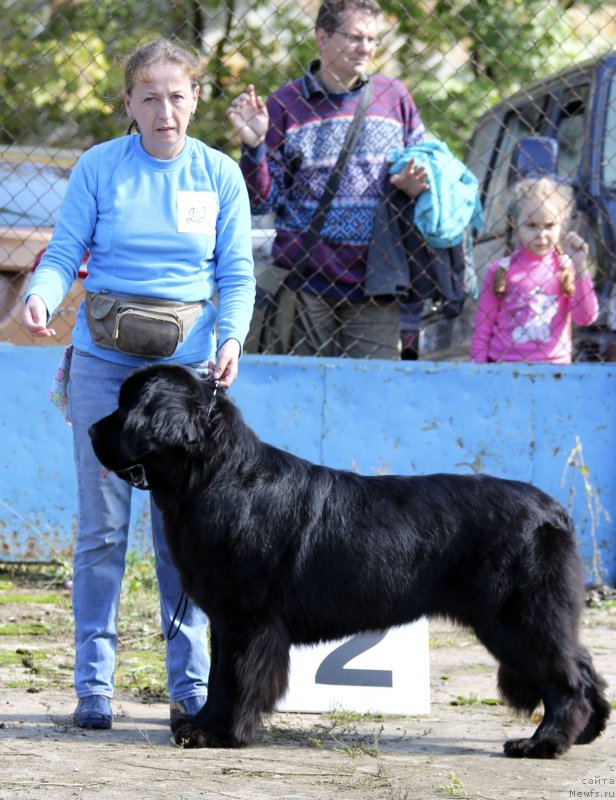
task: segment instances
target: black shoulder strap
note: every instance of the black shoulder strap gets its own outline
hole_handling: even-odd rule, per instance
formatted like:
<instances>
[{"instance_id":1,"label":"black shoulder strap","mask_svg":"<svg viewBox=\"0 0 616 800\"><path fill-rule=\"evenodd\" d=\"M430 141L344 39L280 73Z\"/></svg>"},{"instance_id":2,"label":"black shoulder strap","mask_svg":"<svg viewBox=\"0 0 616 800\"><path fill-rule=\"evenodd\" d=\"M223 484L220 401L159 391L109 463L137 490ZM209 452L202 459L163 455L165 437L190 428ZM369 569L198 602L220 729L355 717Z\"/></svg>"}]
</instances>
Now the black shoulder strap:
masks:
<instances>
[{"instance_id":1,"label":"black shoulder strap","mask_svg":"<svg viewBox=\"0 0 616 800\"><path fill-rule=\"evenodd\" d=\"M300 263L304 263L317 240L338 189L348 161L356 145L372 96L372 82L369 77L362 89L353 118L350 124L342 147L336 163L331 172L325 187L318 206L303 240L304 246L304 254Z\"/></svg>"}]
</instances>

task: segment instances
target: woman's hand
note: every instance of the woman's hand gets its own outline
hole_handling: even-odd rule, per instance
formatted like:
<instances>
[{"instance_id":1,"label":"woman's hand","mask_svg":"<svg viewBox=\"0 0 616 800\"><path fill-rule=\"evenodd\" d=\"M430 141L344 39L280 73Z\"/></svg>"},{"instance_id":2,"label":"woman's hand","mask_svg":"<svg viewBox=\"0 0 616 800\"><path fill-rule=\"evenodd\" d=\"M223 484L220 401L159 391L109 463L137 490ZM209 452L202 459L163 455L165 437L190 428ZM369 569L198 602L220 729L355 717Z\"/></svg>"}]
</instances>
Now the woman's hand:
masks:
<instances>
[{"instance_id":1,"label":"woman's hand","mask_svg":"<svg viewBox=\"0 0 616 800\"><path fill-rule=\"evenodd\" d=\"M55 329L47 327L48 310L42 299L36 295L31 295L28 299L24 307L21 320L23 328L31 335L37 337L48 337L57 335Z\"/></svg>"},{"instance_id":2,"label":"woman's hand","mask_svg":"<svg viewBox=\"0 0 616 800\"><path fill-rule=\"evenodd\" d=\"M210 362L208 366L211 378L217 381L220 388L229 388L237 376L238 372L239 360L241 348L239 343L236 339L230 338L223 343L218 351L216 359L216 364Z\"/></svg>"},{"instance_id":3,"label":"woman's hand","mask_svg":"<svg viewBox=\"0 0 616 800\"><path fill-rule=\"evenodd\" d=\"M232 124L238 133L243 143L251 147L256 147L264 141L269 125L269 115L265 104L261 97L257 96L254 85L250 84L245 92L232 102L227 112Z\"/></svg>"},{"instance_id":4,"label":"woman's hand","mask_svg":"<svg viewBox=\"0 0 616 800\"><path fill-rule=\"evenodd\" d=\"M391 176L390 180L391 184L405 192L410 198L416 198L420 193L429 188L427 180L428 174L426 168L420 165L416 165L414 159L410 159L401 172Z\"/></svg>"}]
</instances>

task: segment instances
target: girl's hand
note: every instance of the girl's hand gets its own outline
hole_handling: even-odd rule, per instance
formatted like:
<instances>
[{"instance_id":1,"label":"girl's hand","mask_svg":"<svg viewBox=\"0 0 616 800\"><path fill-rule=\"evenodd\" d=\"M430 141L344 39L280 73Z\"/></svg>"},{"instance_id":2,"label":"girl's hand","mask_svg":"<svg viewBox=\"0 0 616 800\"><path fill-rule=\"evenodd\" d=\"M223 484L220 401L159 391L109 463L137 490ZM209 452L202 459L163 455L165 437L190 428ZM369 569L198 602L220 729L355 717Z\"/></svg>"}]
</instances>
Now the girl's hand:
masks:
<instances>
[{"instance_id":1,"label":"girl's hand","mask_svg":"<svg viewBox=\"0 0 616 800\"><path fill-rule=\"evenodd\" d=\"M561 246L562 252L569 256L576 270L576 274L580 277L587 273L587 258L589 250L588 244L576 233L572 231L567 233L561 242Z\"/></svg>"},{"instance_id":2,"label":"girl's hand","mask_svg":"<svg viewBox=\"0 0 616 800\"><path fill-rule=\"evenodd\" d=\"M243 143L251 147L256 147L264 141L269 125L269 115L265 104L261 97L257 96L254 85L250 84L245 92L232 102L227 112L231 122L238 133Z\"/></svg>"},{"instance_id":3,"label":"girl's hand","mask_svg":"<svg viewBox=\"0 0 616 800\"><path fill-rule=\"evenodd\" d=\"M405 192L410 198L416 198L420 193L429 188L427 180L428 174L426 169L420 165L416 165L414 159L410 159L401 172L391 176L390 180L391 184Z\"/></svg>"},{"instance_id":4,"label":"girl's hand","mask_svg":"<svg viewBox=\"0 0 616 800\"><path fill-rule=\"evenodd\" d=\"M31 335L37 337L48 337L57 335L55 329L47 327L48 310L42 299L36 295L30 295L23 310L21 319L23 328Z\"/></svg>"},{"instance_id":5,"label":"girl's hand","mask_svg":"<svg viewBox=\"0 0 616 800\"><path fill-rule=\"evenodd\" d=\"M210 361L208 366L211 379L218 381L219 388L229 388L237 376L241 349L238 341L232 338L225 341L221 346L218 351L215 364Z\"/></svg>"}]
</instances>

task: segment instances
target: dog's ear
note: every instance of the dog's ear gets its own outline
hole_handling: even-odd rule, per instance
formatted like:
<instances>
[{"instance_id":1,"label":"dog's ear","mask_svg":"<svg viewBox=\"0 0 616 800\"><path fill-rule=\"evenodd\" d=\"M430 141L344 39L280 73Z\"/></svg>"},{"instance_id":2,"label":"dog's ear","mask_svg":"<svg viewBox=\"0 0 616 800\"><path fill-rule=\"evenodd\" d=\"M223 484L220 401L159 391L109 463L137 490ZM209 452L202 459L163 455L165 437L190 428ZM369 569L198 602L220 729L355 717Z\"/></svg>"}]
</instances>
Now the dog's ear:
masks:
<instances>
[{"instance_id":1,"label":"dog's ear","mask_svg":"<svg viewBox=\"0 0 616 800\"><path fill-rule=\"evenodd\" d=\"M131 407L127 408L127 417L124 425L122 447L127 457L138 464L147 456L175 448L191 450L202 441L207 413L203 398L202 379L180 367L181 372L164 370L144 373L141 387L131 385Z\"/></svg>"}]
</instances>

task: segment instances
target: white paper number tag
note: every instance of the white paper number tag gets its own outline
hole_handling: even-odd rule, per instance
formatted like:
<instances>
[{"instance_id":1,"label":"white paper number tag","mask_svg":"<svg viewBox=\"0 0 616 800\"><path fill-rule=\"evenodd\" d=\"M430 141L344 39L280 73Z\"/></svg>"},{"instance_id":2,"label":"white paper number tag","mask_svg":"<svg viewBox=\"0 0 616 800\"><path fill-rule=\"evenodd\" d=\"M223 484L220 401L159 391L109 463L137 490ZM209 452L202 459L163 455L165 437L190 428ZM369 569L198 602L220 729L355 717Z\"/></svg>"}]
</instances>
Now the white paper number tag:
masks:
<instances>
[{"instance_id":1,"label":"white paper number tag","mask_svg":"<svg viewBox=\"0 0 616 800\"><path fill-rule=\"evenodd\" d=\"M288 693L277 704L278 711L324 713L340 708L361 713L374 712L401 715L430 714L430 686L428 621L423 618L412 624L382 632L374 632L358 635L343 641L325 643L309 647L292 647Z\"/></svg>"},{"instance_id":2,"label":"white paper number tag","mask_svg":"<svg viewBox=\"0 0 616 800\"><path fill-rule=\"evenodd\" d=\"M196 191L178 191L177 196L177 217L178 225L177 229L179 233L192 233L208 235L214 235L216 231L216 221L218 213L218 201L216 192Z\"/></svg>"}]
</instances>

